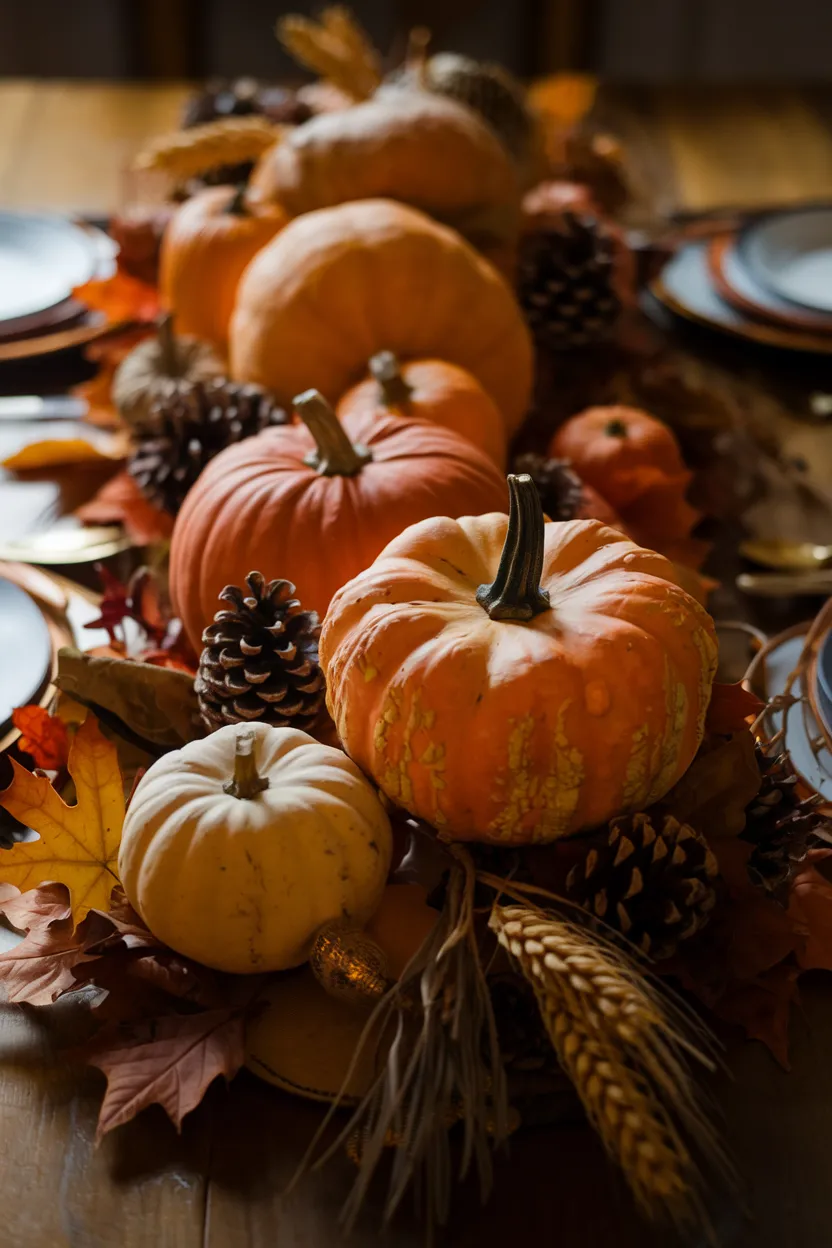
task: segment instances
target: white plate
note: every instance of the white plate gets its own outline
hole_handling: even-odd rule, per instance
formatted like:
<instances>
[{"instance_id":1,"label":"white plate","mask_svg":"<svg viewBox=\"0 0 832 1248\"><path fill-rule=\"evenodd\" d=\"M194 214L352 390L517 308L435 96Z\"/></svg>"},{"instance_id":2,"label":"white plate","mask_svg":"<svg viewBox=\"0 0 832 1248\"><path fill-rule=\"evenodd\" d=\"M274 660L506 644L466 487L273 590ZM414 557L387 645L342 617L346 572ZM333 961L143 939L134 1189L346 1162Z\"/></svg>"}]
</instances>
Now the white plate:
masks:
<instances>
[{"instance_id":1,"label":"white plate","mask_svg":"<svg viewBox=\"0 0 832 1248\"><path fill-rule=\"evenodd\" d=\"M832 313L832 206L818 206L764 217L748 226L741 234L739 240L739 254L751 273L777 295L799 306L820 312Z\"/></svg>"},{"instance_id":2,"label":"white plate","mask_svg":"<svg viewBox=\"0 0 832 1248\"><path fill-rule=\"evenodd\" d=\"M52 657L51 639L45 619L32 599L20 587L0 577L0 733L8 727L13 709L31 703L37 699L50 676Z\"/></svg>"},{"instance_id":3,"label":"white plate","mask_svg":"<svg viewBox=\"0 0 832 1248\"><path fill-rule=\"evenodd\" d=\"M47 311L70 297L73 288L93 278L99 269L101 256L99 246L92 234L64 219L45 215L0 212L0 329L8 329L7 323Z\"/></svg>"}]
</instances>

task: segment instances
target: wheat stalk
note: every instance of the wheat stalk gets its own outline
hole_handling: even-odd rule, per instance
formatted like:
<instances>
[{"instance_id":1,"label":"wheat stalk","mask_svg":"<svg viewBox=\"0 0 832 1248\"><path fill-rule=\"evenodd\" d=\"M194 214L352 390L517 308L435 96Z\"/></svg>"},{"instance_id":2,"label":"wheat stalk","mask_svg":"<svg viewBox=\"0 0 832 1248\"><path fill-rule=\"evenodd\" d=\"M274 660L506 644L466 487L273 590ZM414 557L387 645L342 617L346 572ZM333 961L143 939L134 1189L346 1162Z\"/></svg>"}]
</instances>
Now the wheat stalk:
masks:
<instances>
[{"instance_id":1,"label":"wheat stalk","mask_svg":"<svg viewBox=\"0 0 832 1248\"><path fill-rule=\"evenodd\" d=\"M544 1025L553 1045L609 1155L619 1164L639 1205L651 1217L668 1213L677 1223L703 1219L696 1166L679 1130L686 1129L711 1152L720 1152L712 1130L702 1114L685 1056L693 1056L709 1067L713 1064L682 1034L682 1019L670 1004L663 1001L634 961L590 930L530 906L502 907L494 904L489 924L534 988Z\"/></svg>"},{"instance_id":2,"label":"wheat stalk","mask_svg":"<svg viewBox=\"0 0 832 1248\"><path fill-rule=\"evenodd\" d=\"M319 22L297 15L290 14L279 18L275 30L278 39L286 50L297 62L331 82L355 100L368 99L380 85L381 77L378 55L369 38L347 9L336 5L324 11Z\"/></svg>"},{"instance_id":3,"label":"wheat stalk","mask_svg":"<svg viewBox=\"0 0 832 1248\"><path fill-rule=\"evenodd\" d=\"M132 164L136 171L160 171L182 181L225 165L232 165L256 160L285 134L286 127L277 126L259 115L227 118L158 137L139 153Z\"/></svg>"}]
</instances>

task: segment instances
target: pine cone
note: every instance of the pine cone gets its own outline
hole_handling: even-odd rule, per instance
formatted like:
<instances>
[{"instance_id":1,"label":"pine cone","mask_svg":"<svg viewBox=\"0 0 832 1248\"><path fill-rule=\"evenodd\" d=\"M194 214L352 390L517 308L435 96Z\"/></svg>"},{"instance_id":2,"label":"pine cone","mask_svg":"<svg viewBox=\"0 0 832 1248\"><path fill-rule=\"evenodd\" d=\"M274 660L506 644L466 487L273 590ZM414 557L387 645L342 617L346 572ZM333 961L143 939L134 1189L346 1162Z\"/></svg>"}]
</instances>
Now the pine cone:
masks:
<instances>
[{"instance_id":1,"label":"pine cone","mask_svg":"<svg viewBox=\"0 0 832 1248\"><path fill-rule=\"evenodd\" d=\"M287 415L266 392L255 386L237 384L224 380L193 382L184 379L169 383L150 408L148 423L137 431L139 440L128 466L130 473L150 502L175 516L186 494L208 462L229 445L256 434L268 427L287 423Z\"/></svg>"},{"instance_id":2,"label":"pine cone","mask_svg":"<svg viewBox=\"0 0 832 1248\"><path fill-rule=\"evenodd\" d=\"M556 352L597 343L607 335L620 313L621 304L614 287L614 241L610 232L596 218L565 211L560 228L551 225L542 231L530 233L522 242L518 273L518 295L529 325L540 347Z\"/></svg>"},{"instance_id":3,"label":"pine cone","mask_svg":"<svg viewBox=\"0 0 832 1248\"><path fill-rule=\"evenodd\" d=\"M657 828L648 814L639 813L611 821L607 835L593 843L584 861L574 866L567 877L567 893L586 909L658 961L672 955L680 941L688 939L704 926L716 901L715 883L718 867L705 839L697 831L667 815Z\"/></svg>"},{"instance_id":4,"label":"pine cone","mask_svg":"<svg viewBox=\"0 0 832 1248\"><path fill-rule=\"evenodd\" d=\"M208 82L203 89L186 100L181 127L188 129L230 117L261 116L276 124L297 125L312 116L311 110L297 98L297 94L292 88L265 85L252 78L244 77L233 80L214 79ZM253 161L246 161L209 170L188 184L192 192L204 185L237 184L247 181L253 168Z\"/></svg>"},{"instance_id":5,"label":"pine cone","mask_svg":"<svg viewBox=\"0 0 832 1248\"><path fill-rule=\"evenodd\" d=\"M760 791L746 809L746 823L741 838L752 843L754 847L748 863L748 871L758 883L769 891L775 891L788 881L797 866L802 862L815 839L816 830L828 820L818 809L822 799L816 795L803 799L798 792L798 779L787 752L769 756L758 743L754 747L761 776Z\"/></svg>"},{"instance_id":6,"label":"pine cone","mask_svg":"<svg viewBox=\"0 0 832 1248\"><path fill-rule=\"evenodd\" d=\"M314 611L304 611L295 596L295 585L285 580L266 581L260 572L251 572L246 579L247 591L228 585L218 597L230 606L215 613L214 622L204 630L202 653L195 684L203 721L210 732L227 724L259 720L279 727L290 726L305 729L313 723L325 703L325 682L318 660L319 618Z\"/></svg>"},{"instance_id":7,"label":"pine cone","mask_svg":"<svg viewBox=\"0 0 832 1248\"><path fill-rule=\"evenodd\" d=\"M567 460L551 459L532 453L527 453L517 457L513 466L514 472L530 475L536 486L544 512L551 520L568 521L581 515L584 498L584 485Z\"/></svg>"}]
</instances>

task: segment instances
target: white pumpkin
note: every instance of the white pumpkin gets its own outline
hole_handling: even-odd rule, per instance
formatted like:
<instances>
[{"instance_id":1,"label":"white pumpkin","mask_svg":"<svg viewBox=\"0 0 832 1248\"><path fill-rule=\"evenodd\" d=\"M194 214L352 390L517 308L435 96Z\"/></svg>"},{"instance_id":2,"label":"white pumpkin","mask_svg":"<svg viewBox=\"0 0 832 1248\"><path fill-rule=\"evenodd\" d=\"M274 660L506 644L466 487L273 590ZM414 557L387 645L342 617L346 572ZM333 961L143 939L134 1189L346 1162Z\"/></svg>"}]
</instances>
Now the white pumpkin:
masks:
<instances>
[{"instance_id":1,"label":"white pumpkin","mask_svg":"<svg viewBox=\"0 0 832 1248\"><path fill-rule=\"evenodd\" d=\"M343 916L361 928L380 904L391 860L392 838L388 817L367 779L342 751L322 745L300 730L258 724L230 725L161 758L144 774L133 795L124 824L118 867L127 898L154 934L174 950L216 969L237 973L276 971L299 965L307 959L311 940L322 924Z\"/></svg>"}]
</instances>

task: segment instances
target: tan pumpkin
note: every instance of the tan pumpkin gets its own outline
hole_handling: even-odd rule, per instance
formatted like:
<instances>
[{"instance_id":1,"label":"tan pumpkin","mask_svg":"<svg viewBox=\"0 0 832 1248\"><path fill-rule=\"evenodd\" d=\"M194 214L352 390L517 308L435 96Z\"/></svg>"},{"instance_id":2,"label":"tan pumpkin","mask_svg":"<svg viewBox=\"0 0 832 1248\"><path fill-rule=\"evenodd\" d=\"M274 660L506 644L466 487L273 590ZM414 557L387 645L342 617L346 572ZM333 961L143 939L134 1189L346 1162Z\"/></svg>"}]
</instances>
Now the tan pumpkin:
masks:
<instances>
[{"instance_id":1,"label":"tan pumpkin","mask_svg":"<svg viewBox=\"0 0 832 1248\"><path fill-rule=\"evenodd\" d=\"M713 624L705 610L674 583L671 564L596 521L544 522L537 491L529 476L510 477L511 513L459 519L432 519L407 529L369 568L334 596L319 642L330 711L347 752L392 800L454 839L514 843L549 842L661 799L690 765L701 739L718 654Z\"/></svg>"},{"instance_id":2,"label":"tan pumpkin","mask_svg":"<svg viewBox=\"0 0 832 1248\"><path fill-rule=\"evenodd\" d=\"M183 203L173 216L164 233L160 261L160 291L163 304L174 313L181 332L195 335L225 349L239 279L251 259L286 223L288 216L277 204L251 202L242 187L218 186L204 189Z\"/></svg>"},{"instance_id":3,"label":"tan pumpkin","mask_svg":"<svg viewBox=\"0 0 832 1248\"><path fill-rule=\"evenodd\" d=\"M506 458L506 435L504 421L494 402L472 375L458 366L443 360L414 360L401 363L391 351L377 353L369 362L370 376L347 392L338 404L337 413L342 420L348 415L382 413L429 421L453 430L477 445L502 469Z\"/></svg>"},{"instance_id":4,"label":"tan pumpkin","mask_svg":"<svg viewBox=\"0 0 832 1248\"><path fill-rule=\"evenodd\" d=\"M142 341L125 356L114 373L111 391L112 400L120 415L129 426L139 426L147 423L153 402L169 387L170 381L184 380L205 382L224 377L227 370L224 361L211 344L190 336L175 334L173 319L169 314L161 317L156 335Z\"/></svg>"},{"instance_id":5,"label":"tan pumpkin","mask_svg":"<svg viewBox=\"0 0 832 1248\"><path fill-rule=\"evenodd\" d=\"M389 540L414 521L436 514L480 513L506 507L506 482L487 455L452 431L433 424L374 414L346 416L342 425L318 393L310 392L294 402L305 423L273 429L228 448L209 463L187 495L175 525L171 548L170 587L175 609L194 647L199 650L203 630L213 619L220 591L228 584L242 584L250 569L263 567L295 584L304 607L323 615L335 590L370 564Z\"/></svg>"},{"instance_id":6,"label":"tan pumpkin","mask_svg":"<svg viewBox=\"0 0 832 1248\"><path fill-rule=\"evenodd\" d=\"M381 902L392 852L390 822L372 787L342 751L320 744L300 730L257 724L227 726L157 760L138 782L126 814L119 855L119 873L128 899L154 934L174 950L213 968L234 973L283 970L306 961L313 936L323 924L344 917L361 927Z\"/></svg>"},{"instance_id":7,"label":"tan pumpkin","mask_svg":"<svg viewBox=\"0 0 832 1248\"><path fill-rule=\"evenodd\" d=\"M351 201L385 197L405 202L458 229L476 245L515 239L519 228L521 191L517 171L499 139L469 108L423 91L394 91L342 111L320 115L293 129L282 141L263 155L252 176L251 195L280 204L293 216Z\"/></svg>"},{"instance_id":8,"label":"tan pumpkin","mask_svg":"<svg viewBox=\"0 0 832 1248\"><path fill-rule=\"evenodd\" d=\"M457 234L410 207L387 200L366 200L306 214L290 223L250 264L240 282L230 333L231 370L236 379L260 384L271 390L284 405L313 381L326 395L340 395L365 374L368 359L381 350L392 350L401 358L439 358L455 363L471 373L498 404L510 435L520 426L528 407L532 374L532 343L515 298L503 279Z\"/></svg>"}]
</instances>

